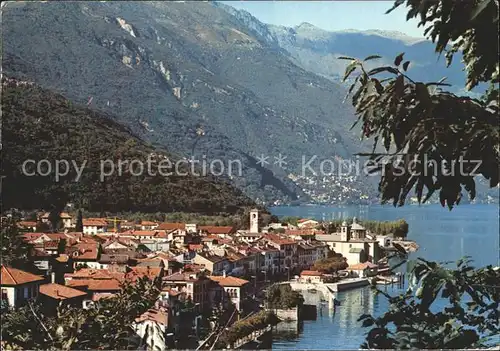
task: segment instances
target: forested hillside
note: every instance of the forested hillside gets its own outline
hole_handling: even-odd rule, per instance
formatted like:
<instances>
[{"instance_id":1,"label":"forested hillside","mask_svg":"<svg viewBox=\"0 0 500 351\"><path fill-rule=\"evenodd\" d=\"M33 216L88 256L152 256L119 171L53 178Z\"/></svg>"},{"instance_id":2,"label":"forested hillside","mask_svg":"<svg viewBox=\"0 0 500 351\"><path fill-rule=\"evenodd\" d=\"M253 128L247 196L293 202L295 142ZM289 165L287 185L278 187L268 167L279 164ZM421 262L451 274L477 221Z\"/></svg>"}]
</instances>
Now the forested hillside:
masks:
<instances>
[{"instance_id":1,"label":"forested hillside","mask_svg":"<svg viewBox=\"0 0 500 351\"><path fill-rule=\"evenodd\" d=\"M125 170L121 176L116 172L100 181L101 168L100 161L110 159L116 164L118 160L141 160L145 165L149 154L154 153L157 160L167 156L172 163L177 159L165 151L159 151L148 145L115 121L115 116L74 104L63 96L38 87L33 84L9 79L3 82L2 103L2 141L3 207L24 209L51 208L70 201L91 211L99 212L104 211L116 212L123 211L158 212L185 211L209 214L224 213L235 213L248 206L253 206L254 202L230 185L213 177L179 176L149 176L145 168L143 176L133 176ZM22 164L27 160L39 161L44 159L50 161L54 169L56 159L73 161L80 166L87 159L80 181L74 182L77 173L72 165L69 174L56 181L53 173L46 176L27 176L22 173ZM153 162L151 171L157 171ZM35 169L27 168L31 173Z\"/></svg>"},{"instance_id":2,"label":"forested hillside","mask_svg":"<svg viewBox=\"0 0 500 351\"><path fill-rule=\"evenodd\" d=\"M22 2L8 3L3 9L3 70L13 77L35 81L43 87L60 93L74 101L85 104L90 100L89 108L102 110L118 116L120 122L146 141L176 152L185 157L229 160L241 160L244 170L242 176L234 175L229 180L258 202L272 203L276 200L309 202L310 198L303 190L304 186L294 180L302 174L302 158L317 156L316 169L321 160L346 159L363 150L356 132L348 130L354 121L352 107L341 102L346 92L339 85L299 67L257 27L248 23L207 2L107 2ZM354 179L352 184L338 180L349 189L356 189L360 192L346 194L345 199L358 199L361 194L372 194L376 188L363 179ZM281 154L286 156L286 167L277 167L275 158ZM313 180L314 189L324 189L320 180ZM258 164L258 159L262 154L268 157L266 164ZM196 132L201 129L205 132L201 138ZM328 188L327 193L340 191ZM309 179L301 179L307 185Z\"/></svg>"}]
</instances>

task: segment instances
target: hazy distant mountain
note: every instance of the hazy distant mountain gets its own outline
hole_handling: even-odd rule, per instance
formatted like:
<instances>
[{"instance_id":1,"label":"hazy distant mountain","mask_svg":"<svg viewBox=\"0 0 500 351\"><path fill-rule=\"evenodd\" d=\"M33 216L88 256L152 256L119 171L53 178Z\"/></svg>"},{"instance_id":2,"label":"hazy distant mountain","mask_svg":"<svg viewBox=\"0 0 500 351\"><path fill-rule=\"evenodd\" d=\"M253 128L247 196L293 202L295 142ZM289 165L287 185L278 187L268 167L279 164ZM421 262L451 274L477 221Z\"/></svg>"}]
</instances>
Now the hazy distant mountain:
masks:
<instances>
[{"instance_id":1,"label":"hazy distant mountain","mask_svg":"<svg viewBox=\"0 0 500 351\"><path fill-rule=\"evenodd\" d=\"M434 51L435 44L425 39L411 37L399 32L373 30L369 31L350 30L330 32L316 27L308 23L303 23L294 27L288 27L269 25L268 28L278 42L280 47L286 50L297 64L310 71L337 81L341 79L345 71L346 61L338 60L338 56L348 56L363 59L368 56L376 54L382 56L382 59L370 62L369 67L392 64L394 57L400 53L405 52L405 60L411 61L408 74L420 81L437 81L447 76L447 82L453 86L449 90L462 93L465 85L465 75L462 70L463 66L459 61L457 57L450 67L446 68L445 56L438 56Z\"/></svg>"},{"instance_id":2,"label":"hazy distant mountain","mask_svg":"<svg viewBox=\"0 0 500 351\"><path fill-rule=\"evenodd\" d=\"M309 197L291 178L301 172L302 156L318 155L318 159L348 158L361 149L357 135L349 130L355 118L349 104L342 104L344 87L308 71L293 62L293 56L278 45L282 40L273 29L244 13L232 14L211 3L180 2L15 2L3 7L2 29L3 41L3 70L11 76L29 80L58 92L79 103L89 103L89 107L112 113L122 123L151 144L161 146L184 157L207 155L207 161L221 159L227 167L229 160L240 160L244 166L243 175L233 174L228 179L255 199L269 201L279 199L309 201ZM370 183L357 179L349 187L360 189L366 194L374 191ZM272 164L279 153L287 156L286 170ZM262 154L270 156L264 168L257 164L256 158ZM204 135L198 133L202 128Z\"/></svg>"}]
</instances>

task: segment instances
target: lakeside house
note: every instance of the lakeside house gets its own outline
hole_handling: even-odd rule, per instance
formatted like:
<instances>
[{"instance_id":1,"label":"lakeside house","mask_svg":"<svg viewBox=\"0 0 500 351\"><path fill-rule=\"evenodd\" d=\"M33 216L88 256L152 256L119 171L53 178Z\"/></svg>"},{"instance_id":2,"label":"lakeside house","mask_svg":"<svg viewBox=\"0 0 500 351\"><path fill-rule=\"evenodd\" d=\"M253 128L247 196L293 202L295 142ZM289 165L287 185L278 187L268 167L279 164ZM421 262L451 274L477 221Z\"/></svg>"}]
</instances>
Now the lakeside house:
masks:
<instances>
[{"instance_id":1,"label":"lakeside house","mask_svg":"<svg viewBox=\"0 0 500 351\"><path fill-rule=\"evenodd\" d=\"M349 266L347 270L349 271L351 276L362 278L370 277L372 276L376 276L378 272L378 265L370 262L365 262L363 263L359 263L352 265Z\"/></svg>"},{"instance_id":2,"label":"lakeside house","mask_svg":"<svg viewBox=\"0 0 500 351\"><path fill-rule=\"evenodd\" d=\"M312 270L304 270L300 273L299 282L301 283L316 284L323 283L327 283L331 281L332 279L332 275L326 274L323 273L318 271Z\"/></svg>"},{"instance_id":3,"label":"lakeside house","mask_svg":"<svg viewBox=\"0 0 500 351\"><path fill-rule=\"evenodd\" d=\"M344 220L340 228L340 233L328 234L316 234L315 239L328 245L331 250L341 254L346 258L349 264L355 264L365 262L369 260L374 262L378 261L380 254L379 245L379 241L367 237L367 229L356 222L356 218L354 218L352 225L348 225Z\"/></svg>"}]
</instances>

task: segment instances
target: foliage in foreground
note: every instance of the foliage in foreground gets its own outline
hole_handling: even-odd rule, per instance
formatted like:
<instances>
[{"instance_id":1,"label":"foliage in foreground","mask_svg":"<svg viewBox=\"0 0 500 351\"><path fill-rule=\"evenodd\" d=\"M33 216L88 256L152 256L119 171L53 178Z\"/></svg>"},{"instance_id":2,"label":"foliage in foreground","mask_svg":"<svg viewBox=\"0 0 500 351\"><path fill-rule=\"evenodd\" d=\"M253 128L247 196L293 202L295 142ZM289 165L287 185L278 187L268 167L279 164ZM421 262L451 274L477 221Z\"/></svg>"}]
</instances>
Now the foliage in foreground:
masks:
<instances>
[{"instance_id":1,"label":"foliage in foreground","mask_svg":"<svg viewBox=\"0 0 500 351\"><path fill-rule=\"evenodd\" d=\"M136 317L153 307L159 293L159 281L151 281L146 278L141 278L134 284L124 284L121 292L114 297L101 299L97 305L87 310L73 307L58 307L56 315L47 314L42 305L30 303L26 306L14 310L2 311L2 337L5 349L32 349L55 350L84 349L137 349L142 342L132 329L132 325Z\"/></svg>"},{"instance_id":2,"label":"foliage in foreground","mask_svg":"<svg viewBox=\"0 0 500 351\"><path fill-rule=\"evenodd\" d=\"M371 327L362 348L391 349L454 349L491 347L500 344L499 308L500 288L500 269L489 266L478 270L469 265L470 261L466 259L458 260L457 269L450 269L446 265L419 259L414 264L410 274L410 285L406 292L398 296L391 296L377 288L377 292L386 296L390 303L389 310L378 318L368 315L362 315L359 319L365 327Z\"/></svg>"},{"instance_id":3,"label":"foliage in foreground","mask_svg":"<svg viewBox=\"0 0 500 351\"><path fill-rule=\"evenodd\" d=\"M395 205L403 206L410 191L414 189L419 202L425 202L438 190L441 204L451 209L462 199L462 190L467 191L471 199L475 198L476 190L475 175L481 175L488 180L491 188L499 186L500 136L500 122L498 106L499 76L498 47L498 1L490 0L457 1L453 0L430 1L424 0L407 0L408 12L407 18L420 18L419 26L426 27L425 33L436 45L436 53L445 53L449 64L455 53L462 51L467 77L466 89L470 90L480 83L490 84L490 90L480 99L474 99L467 96L459 96L439 89L447 85L443 81L426 83L414 81L407 72L412 63L404 60L404 53L397 55L392 66L385 66L367 70L364 63L381 57L374 54L362 60L349 57L342 57L352 62L346 68L344 80L357 74L349 90L358 120L362 125L362 135L374 139L373 151L364 155L370 157L372 164L369 168L370 172L382 172L379 188L383 203L391 202ZM380 141L386 153L375 152ZM393 9L404 4L405 0L396 0ZM424 197L424 187L427 191Z\"/></svg>"},{"instance_id":4,"label":"foliage in foreground","mask_svg":"<svg viewBox=\"0 0 500 351\"><path fill-rule=\"evenodd\" d=\"M261 330L269 325L273 325L278 324L279 320L274 313L267 311L261 311L245 319L237 322L232 325L229 329L225 331L220 340L218 346L225 347L233 344L238 340L250 334L255 331Z\"/></svg>"}]
</instances>

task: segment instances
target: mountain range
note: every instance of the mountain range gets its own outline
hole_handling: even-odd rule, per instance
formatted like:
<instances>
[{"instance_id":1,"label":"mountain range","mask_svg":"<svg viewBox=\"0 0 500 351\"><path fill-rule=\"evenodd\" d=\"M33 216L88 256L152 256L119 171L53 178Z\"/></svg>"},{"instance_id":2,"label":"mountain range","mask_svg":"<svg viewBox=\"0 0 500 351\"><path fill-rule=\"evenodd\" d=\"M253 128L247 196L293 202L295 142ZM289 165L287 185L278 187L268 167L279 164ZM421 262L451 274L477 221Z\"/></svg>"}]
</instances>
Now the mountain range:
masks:
<instances>
[{"instance_id":1,"label":"mountain range","mask_svg":"<svg viewBox=\"0 0 500 351\"><path fill-rule=\"evenodd\" d=\"M33 82L74 102L104 113L152 147L159 147L181 158L204 159L226 165L235 160L242 163L242 174L222 172L220 176L260 203L268 204L317 201L336 202L355 202L376 197L376 180L356 176L345 178L317 176L303 173L303 161L317 155L316 168L320 160L340 160L352 158L355 153L369 150L370 144L359 140L358 131L349 129L355 120L352 107L343 101L347 87L338 82L346 63L335 59L338 54L360 57L381 53L383 62L389 62L400 52L405 51L412 62L410 72L422 79L441 79L431 44L391 33L327 32L308 24L287 28L264 24L248 13L217 2L12 2L2 8L3 70L10 77ZM460 87L464 75L452 66L450 81ZM331 198L330 194L342 192L342 197Z\"/></svg>"}]
</instances>

